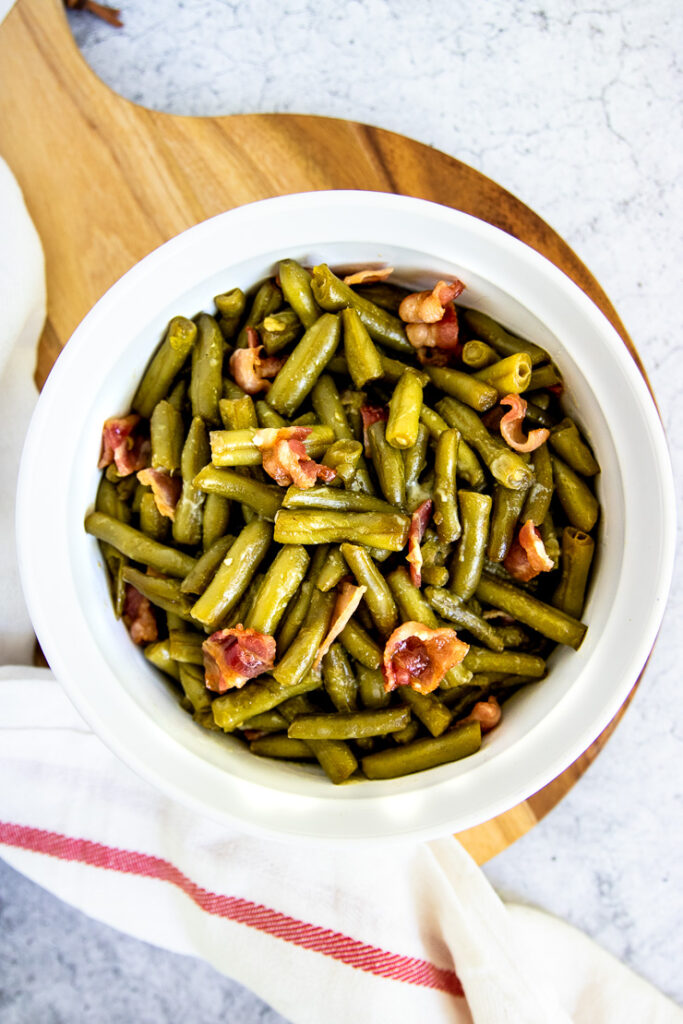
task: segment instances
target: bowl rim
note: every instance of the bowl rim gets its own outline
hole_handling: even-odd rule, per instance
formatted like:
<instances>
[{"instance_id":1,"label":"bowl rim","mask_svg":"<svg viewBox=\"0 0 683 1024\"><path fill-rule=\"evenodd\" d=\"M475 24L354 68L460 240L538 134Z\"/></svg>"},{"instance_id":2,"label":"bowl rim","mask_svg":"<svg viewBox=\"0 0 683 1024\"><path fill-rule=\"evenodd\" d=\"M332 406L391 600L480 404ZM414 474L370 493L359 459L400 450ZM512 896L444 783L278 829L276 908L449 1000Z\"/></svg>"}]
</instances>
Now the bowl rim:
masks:
<instances>
[{"instance_id":1,"label":"bowl rim","mask_svg":"<svg viewBox=\"0 0 683 1024\"><path fill-rule=\"evenodd\" d=\"M198 811L263 836L318 841L367 841L427 838L482 823L511 808L555 778L585 750L617 713L646 663L660 627L673 570L676 516L673 477L663 428L646 381L622 338L594 303L572 280L534 249L481 219L429 201L390 193L333 190L300 193L261 200L221 213L192 227L164 243L132 267L96 303L77 328L51 373L33 415L22 454L16 504L18 553L23 589L36 633L54 671L80 713L106 743L126 764L166 793ZM40 570L42 557L49 556L49 537L36 536L36 472L52 420L65 400L60 391L100 322L165 261L182 258L185 248L199 245L214 232L250 219L266 218L275 211L295 214L303 210L343 210L350 206L371 217L372 210L440 219L520 260L535 276L568 295L583 317L609 343L637 398L638 408L646 424L660 490L660 555L651 580L657 595L638 637L633 639L629 673L613 686L598 715L545 757L542 766L525 775L514 772L500 782L479 813L469 813L450 826L447 808L448 792L430 805L430 812L406 826L395 806L378 824L379 834L347 834L346 822L335 826L333 813L322 828L290 832L244 814L244 799L238 812L207 799L185 785L179 774L173 779L129 738L99 715L97 701L85 692L53 626L51 609L44 596ZM170 737L154 744L154 753L188 763ZM379 798L384 802L402 803L415 818L414 804L398 795ZM232 779L231 796L238 796L234 787L250 790L251 784ZM353 802L356 807L363 803L362 795ZM538 734L534 741L536 750L540 741Z\"/></svg>"}]
</instances>

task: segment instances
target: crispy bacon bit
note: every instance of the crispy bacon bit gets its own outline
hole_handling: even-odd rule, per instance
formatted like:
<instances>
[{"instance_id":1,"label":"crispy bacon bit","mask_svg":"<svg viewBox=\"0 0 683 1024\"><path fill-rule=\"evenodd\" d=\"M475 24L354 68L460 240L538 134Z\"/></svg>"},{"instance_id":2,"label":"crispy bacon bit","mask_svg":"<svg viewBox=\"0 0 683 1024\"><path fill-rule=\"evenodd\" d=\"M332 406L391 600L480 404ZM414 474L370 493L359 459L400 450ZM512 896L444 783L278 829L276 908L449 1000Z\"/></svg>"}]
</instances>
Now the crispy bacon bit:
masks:
<instances>
[{"instance_id":1,"label":"crispy bacon bit","mask_svg":"<svg viewBox=\"0 0 683 1024\"><path fill-rule=\"evenodd\" d=\"M423 347L417 349L416 353L419 363L423 366L429 366L444 367L448 365L452 357L459 356L459 350L450 351L445 349Z\"/></svg>"},{"instance_id":2,"label":"crispy bacon bit","mask_svg":"<svg viewBox=\"0 0 683 1024\"><path fill-rule=\"evenodd\" d=\"M104 424L102 434L102 449L97 468L104 468L114 463L120 476L126 476L143 468L147 465L150 451L150 441L134 431L140 421L140 416L132 414L125 417L115 417L107 419Z\"/></svg>"},{"instance_id":3,"label":"crispy bacon bit","mask_svg":"<svg viewBox=\"0 0 683 1024\"><path fill-rule=\"evenodd\" d=\"M421 587L421 571L423 560L420 544L425 532L432 511L432 499L427 499L421 503L412 515L408 538L408 551L407 560L410 565L410 575L413 586Z\"/></svg>"},{"instance_id":4,"label":"crispy bacon bit","mask_svg":"<svg viewBox=\"0 0 683 1024\"><path fill-rule=\"evenodd\" d=\"M229 363L231 374L238 385L249 395L253 395L270 388L270 382L266 378L274 378L286 361L286 357L263 357L261 353L265 350L260 343L257 331L249 326L246 330L247 335L248 347L236 349L231 356Z\"/></svg>"},{"instance_id":5,"label":"crispy bacon bit","mask_svg":"<svg viewBox=\"0 0 683 1024\"><path fill-rule=\"evenodd\" d=\"M425 347L442 349L454 353L459 347L459 326L456 309L453 303L449 303L445 309L442 317L437 323L409 323L406 328L406 334L411 345L417 349Z\"/></svg>"},{"instance_id":6,"label":"crispy bacon bit","mask_svg":"<svg viewBox=\"0 0 683 1024\"><path fill-rule=\"evenodd\" d=\"M500 432L507 444L517 452L532 452L541 446L549 436L549 430L545 428L539 428L531 430L525 439L522 430L522 422L526 413L527 405L526 401L516 394L509 394L500 399L500 405L510 406L510 411L505 414L500 421Z\"/></svg>"},{"instance_id":7,"label":"crispy bacon bit","mask_svg":"<svg viewBox=\"0 0 683 1024\"><path fill-rule=\"evenodd\" d=\"M207 688L215 692L222 693L231 688L240 688L249 680L273 668L276 652L276 642L274 637L237 624L234 628L221 630L214 633L202 644L205 672L205 680Z\"/></svg>"},{"instance_id":8,"label":"crispy bacon bit","mask_svg":"<svg viewBox=\"0 0 683 1024\"><path fill-rule=\"evenodd\" d=\"M344 629L358 607L367 589L365 586L357 586L351 582L345 581L337 597L328 632L317 652L312 668L317 672L324 657L336 638Z\"/></svg>"},{"instance_id":9,"label":"crispy bacon bit","mask_svg":"<svg viewBox=\"0 0 683 1024\"><path fill-rule=\"evenodd\" d=\"M137 473L137 478L144 486L151 486L153 496L157 509L162 515L174 520L176 506L179 499L183 483L179 477L172 477L165 471L151 468L147 468Z\"/></svg>"},{"instance_id":10,"label":"crispy bacon bit","mask_svg":"<svg viewBox=\"0 0 683 1024\"><path fill-rule=\"evenodd\" d=\"M388 420L389 412L387 408L378 406L368 405L362 405L360 409L363 426L363 435L365 455L369 457L370 454L368 430L371 425L376 422Z\"/></svg>"},{"instance_id":11,"label":"crispy bacon bit","mask_svg":"<svg viewBox=\"0 0 683 1024\"><path fill-rule=\"evenodd\" d=\"M126 583L125 588L125 596L123 612L123 619L133 642L139 645L154 642L158 639L158 632L156 619L149 600L130 584Z\"/></svg>"},{"instance_id":12,"label":"crispy bacon bit","mask_svg":"<svg viewBox=\"0 0 683 1024\"><path fill-rule=\"evenodd\" d=\"M343 283L347 285L352 285L365 284L379 282L386 280L394 271L394 267L386 267L382 268L370 268L357 271L343 278Z\"/></svg>"},{"instance_id":13,"label":"crispy bacon bit","mask_svg":"<svg viewBox=\"0 0 683 1024\"><path fill-rule=\"evenodd\" d=\"M442 280L438 281L431 292L423 291L410 294L403 299L399 307L399 317L405 322L411 324L433 324L443 319L446 307L464 291L464 284L457 279L449 283Z\"/></svg>"},{"instance_id":14,"label":"crispy bacon bit","mask_svg":"<svg viewBox=\"0 0 683 1024\"><path fill-rule=\"evenodd\" d=\"M314 486L318 479L328 483L336 477L336 470L316 463L307 453L303 442L312 432L310 427L284 427L282 428L263 428L254 435L253 442L261 450L263 470L281 486L288 486L292 484L301 489L308 489Z\"/></svg>"},{"instance_id":15,"label":"crispy bacon bit","mask_svg":"<svg viewBox=\"0 0 683 1024\"><path fill-rule=\"evenodd\" d=\"M547 555L541 535L532 520L527 520L520 530L517 537L513 542L503 562L506 569L514 578L522 582L527 582L537 576L542 572L554 570L554 561Z\"/></svg>"},{"instance_id":16,"label":"crispy bacon bit","mask_svg":"<svg viewBox=\"0 0 683 1024\"><path fill-rule=\"evenodd\" d=\"M383 658L383 671L386 693L402 685L408 685L418 692L426 694L432 692L439 684L446 672L461 662L469 650L469 646L458 639L455 631L448 628L432 629L414 621L405 622L392 633L385 646Z\"/></svg>"},{"instance_id":17,"label":"crispy bacon bit","mask_svg":"<svg viewBox=\"0 0 683 1024\"><path fill-rule=\"evenodd\" d=\"M460 725L478 721L480 724L482 734L488 732L495 728L500 722L502 715L502 710L496 698L492 696L486 701L477 702L469 715L459 721Z\"/></svg>"}]
</instances>

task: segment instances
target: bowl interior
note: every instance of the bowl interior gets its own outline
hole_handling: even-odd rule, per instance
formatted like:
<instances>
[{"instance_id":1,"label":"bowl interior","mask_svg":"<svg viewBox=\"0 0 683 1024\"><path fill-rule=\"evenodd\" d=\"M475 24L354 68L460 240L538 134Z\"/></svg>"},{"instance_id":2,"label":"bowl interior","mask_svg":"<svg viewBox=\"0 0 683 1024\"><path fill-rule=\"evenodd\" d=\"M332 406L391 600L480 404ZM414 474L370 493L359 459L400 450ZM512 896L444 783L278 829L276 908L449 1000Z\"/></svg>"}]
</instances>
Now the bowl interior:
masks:
<instances>
[{"instance_id":1,"label":"bowl interior","mask_svg":"<svg viewBox=\"0 0 683 1024\"><path fill-rule=\"evenodd\" d=\"M24 456L19 506L20 555L27 596L38 634L52 666L87 719L111 746L144 775L204 811L270 834L333 838L422 835L471 826L522 799L558 773L599 733L626 695L649 651L665 599L670 508L661 430L644 384L614 331L575 286L532 251L485 224L430 204L394 196L310 195L268 201L228 213L184 233L139 264L100 301L75 334L55 368L40 403ZM181 711L170 688L131 643L123 624L114 620L99 547L83 530L83 517L94 501L102 422L109 416L127 411L138 380L171 315L213 310L212 296L236 285L246 289L275 271L278 260L291 255L305 264L356 265L379 262L395 267L397 280L418 288L454 274L466 283L462 304L484 310L513 331L547 348L565 376L567 407L586 431L602 469L596 485L603 511L593 583L584 617L590 628L579 652L557 648L547 680L525 688L507 704L503 723L472 758L403 779L332 786L316 767L272 762L252 757L237 740L200 729ZM40 448L65 415L67 438L48 467ZM35 504L46 472L60 483L48 515ZM654 517L658 528L650 534L650 572L642 572L643 524ZM623 628L635 615L643 628L624 642Z\"/></svg>"}]
</instances>

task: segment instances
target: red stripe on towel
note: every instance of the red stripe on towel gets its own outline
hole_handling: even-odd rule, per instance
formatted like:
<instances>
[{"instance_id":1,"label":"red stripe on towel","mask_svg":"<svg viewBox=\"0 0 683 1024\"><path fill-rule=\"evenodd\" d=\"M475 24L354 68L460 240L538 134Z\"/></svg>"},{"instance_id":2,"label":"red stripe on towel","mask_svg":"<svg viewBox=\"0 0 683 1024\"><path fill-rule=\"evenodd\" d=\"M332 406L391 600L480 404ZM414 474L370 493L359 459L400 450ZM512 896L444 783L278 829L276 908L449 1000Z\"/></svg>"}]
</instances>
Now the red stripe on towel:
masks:
<instances>
[{"instance_id":1,"label":"red stripe on towel","mask_svg":"<svg viewBox=\"0 0 683 1024\"><path fill-rule=\"evenodd\" d=\"M246 899L214 893L198 885L171 863L161 858L26 826L0 822L0 843L70 861L119 872L168 882L182 891L203 911L252 928L305 949L328 956L352 967L380 977L440 991L459 997L465 994L455 971L441 968L425 960L390 952L338 932L296 919L278 911Z\"/></svg>"}]
</instances>

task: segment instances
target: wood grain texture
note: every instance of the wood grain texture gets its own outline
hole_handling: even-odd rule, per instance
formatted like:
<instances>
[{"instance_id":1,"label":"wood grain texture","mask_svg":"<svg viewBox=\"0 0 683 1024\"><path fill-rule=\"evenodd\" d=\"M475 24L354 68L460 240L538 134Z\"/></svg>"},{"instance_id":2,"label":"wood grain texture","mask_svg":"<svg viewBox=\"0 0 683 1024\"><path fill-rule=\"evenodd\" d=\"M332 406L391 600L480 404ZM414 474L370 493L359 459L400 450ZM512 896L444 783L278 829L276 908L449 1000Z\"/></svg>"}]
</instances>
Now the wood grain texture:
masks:
<instances>
[{"instance_id":1,"label":"wood grain texture","mask_svg":"<svg viewBox=\"0 0 683 1024\"><path fill-rule=\"evenodd\" d=\"M570 276L610 319L640 367L637 353L607 296L569 247L545 222L504 189L458 160L397 134L349 121L298 115L244 115L215 118L179 117L147 110L117 96L91 72L74 43L59 0L20 0L0 28L0 151L16 175L45 248L48 289L48 317L37 355L36 380L41 387L57 356L84 315L110 285L142 257L179 232L201 220L241 204L280 194L327 189L360 189L393 192L429 199L484 219L535 248ZM579 760L545 789L500 817L459 835L462 842L481 864L523 835L563 797L597 755L616 725L617 718Z\"/></svg>"}]
</instances>

